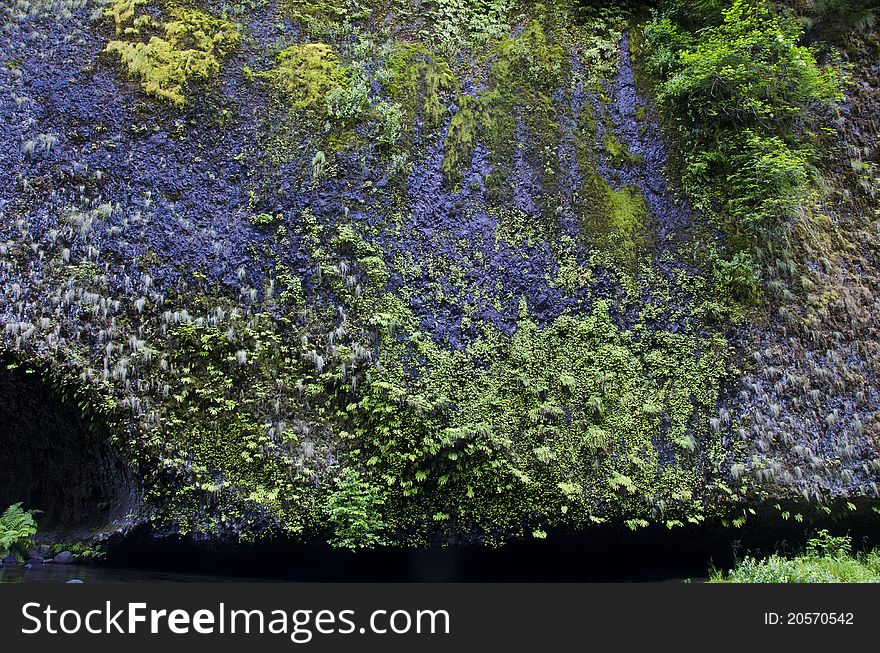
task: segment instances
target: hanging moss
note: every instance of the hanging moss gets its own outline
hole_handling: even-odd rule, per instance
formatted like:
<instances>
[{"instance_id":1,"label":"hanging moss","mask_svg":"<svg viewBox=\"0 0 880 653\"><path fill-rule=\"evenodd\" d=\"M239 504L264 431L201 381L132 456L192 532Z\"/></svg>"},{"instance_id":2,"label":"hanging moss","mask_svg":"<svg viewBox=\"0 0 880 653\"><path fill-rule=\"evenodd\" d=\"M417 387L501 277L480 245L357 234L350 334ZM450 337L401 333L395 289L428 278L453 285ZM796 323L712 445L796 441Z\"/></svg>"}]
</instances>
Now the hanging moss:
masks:
<instances>
[{"instance_id":1,"label":"hanging moss","mask_svg":"<svg viewBox=\"0 0 880 653\"><path fill-rule=\"evenodd\" d=\"M447 63L423 45L414 43L397 43L387 63L387 67L390 72L390 78L385 85L389 94L403 109L406 123L411 126L418 120L422 120L424 132L430 133L440 128L448 110L442 100L443 96L457 87L456 80Z\"/></svg>"},{"instance_id":2,"label":"hanging moss","mask_svg":"<svg viewBox=\"0 0 880 653\"><path fill-rule=\"evenodd\" d=\"M470 163L475 145L478 141L489 147L494 168L487 183L494 202L500 203L509 198L510 188L507 177L517 140L518 121L522 126L524 136L532 141L531 151L535 157L530 163L544 180L546 186L552 186L559 170L556 152L558 125L551 94L563 83L569 65L563 48L547 37L541 12L536 9L536 15L519 36L501 39L490 55L492 64L488 74L488 89L473 96L464 96L459 99L459 111L453 119L445 144L444 176L453 186L460 181L462 169Z\"/></svg>"}]
</instances>

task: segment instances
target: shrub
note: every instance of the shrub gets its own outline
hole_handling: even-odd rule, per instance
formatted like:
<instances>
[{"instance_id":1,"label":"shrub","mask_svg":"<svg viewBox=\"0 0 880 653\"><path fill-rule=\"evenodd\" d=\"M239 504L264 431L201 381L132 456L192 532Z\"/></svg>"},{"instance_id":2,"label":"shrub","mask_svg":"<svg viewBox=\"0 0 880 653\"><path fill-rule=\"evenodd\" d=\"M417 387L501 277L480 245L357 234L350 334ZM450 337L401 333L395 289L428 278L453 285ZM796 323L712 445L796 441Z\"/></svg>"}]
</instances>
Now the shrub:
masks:
<instances>
[{"instance_id":1,"label":"shrub","mask_svg":"<svg viewBox=\"0 0 880 653\"><path fill-rule=\"evenodd\" d=\"M327 512L335 531L335 536L330 543L336 547L353 549L362 548L370 548L382 545L384 541L380 534L385 527L379 512L384 502L380 495L378 487L362 479L360 473L352 468L345 468L339 476L336 489L329 498Z\"/></svg>"},{"instance_id":2,"label":"shrub","mask_svg":"<svg viewBox=\"0 0 880 653\"><path fill-rule=\"evenodd\" d=\"M719 12L711 2L704 15L706 25L691 26L693 17L680 18L674 9L658 16L646 27L646 39L650 52L647 65L658 80L658 99L678 124L685 148L686 170L684 181L699 207L718 216L722 227L735 238L734 246L756 245L757 237L794 216L807 194L814 148L809 144L820 124L814 110L842 99L840 76L831 66L820 67L811 49L799 44L803 29L790 13L778 13L769 2L736 0Z\"/></svg>"},{"instance_id":3,"label":"shrub","mask_svg":"<svg viewBox=\"0 0 880 653\"><path fill-rule=\"evenodd\" d=\"M736 0L723 13L723 23L700 32L694 37L679 33L667 22L648 29L647 38L661 53L654 66L671 74L661 88L661 100L677 109L676 114L686 116L701 130L723 129L729 126L771 125L796 116L813 103L840 100L839 77L831 67L819 67L811 50L797 44L803 32L798 23L789 16L780 15L766 2L753 3Z\"/></svg>"}]
</instances>

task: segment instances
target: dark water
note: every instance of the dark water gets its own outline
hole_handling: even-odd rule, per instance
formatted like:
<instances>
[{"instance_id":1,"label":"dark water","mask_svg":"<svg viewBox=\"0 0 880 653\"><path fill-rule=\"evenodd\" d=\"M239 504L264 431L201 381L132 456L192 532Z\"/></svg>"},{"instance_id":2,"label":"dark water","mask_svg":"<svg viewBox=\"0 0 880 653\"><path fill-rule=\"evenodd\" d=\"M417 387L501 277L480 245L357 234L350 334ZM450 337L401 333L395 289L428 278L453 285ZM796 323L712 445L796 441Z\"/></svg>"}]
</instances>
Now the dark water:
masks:
<instances>
[{"instance_id":1,"label":"dark water","mask_svg":"<svg viewBox=\"0 0 880 653\"><path fill-rule=\"evenodd\" d=\"M593 529L575 533L556 533L552 540L512 542L498 549L481 546L440 547L425 549L388 548L353 552L281 539L247 544L224 541L204 541L178 536L156 537L147 527L135 531L109 548L107 560L98 565L36 565L29 570L20 565L0 566L0 583L42 582L63 583L76 579L86 583L146 582L570 582L673 582L705 580L712 569L729 569L744 555L763 557L775 551L787 555L802 551L807 539L820 528L852 537L854 552L870 550L880 545L880 521L863 515L834 519L827 517L808 523L780 522L774 513L757 511L750 528L736 529L706 524L671 530L656 526L633 532L611 528Z\"/></svg>"},{"instance_id":2,"label":"dark water","mask_svg":"<svg viewBox=\"0 0 880 653\"><path fill-rule=\"evenodd\" d=\"M76 578L86 583L141 582L552 582L673 582L705 580L712 569L728 569L743 555L765 556L773 552L792 554L803 550L806 539L820 527L852 536L855 551L869 550L880 544L880 526L875 519L856 518L799 523L783 523L759 512L748 530L703 525L672 530L654 526L635 532L606 528L571 534L559 533L551 540L514 542L497 549L478 546L439 547L427 549L383 549L353 552L280 539L258 543L197 541L186 537L156 537L147 528L134 532L112 546L104 563L93 566L39 565L30 570L17 566L0 567L0 582L67 582Z\"/></svg>"},{"instance_id":3,"label":"dark water","mask_svg":"<svg viewBox=\"0 0 880 653\"><path fill-rule=\"evenodd\" d=\"M73 580L78 580L84 583L126 583L130 582L165 583L227 582L271 582L272 579L232 575L228 576L211 574L196 574L94 565L65 565L43 564L26 570L23 565L0 565L0 583L67 583Z\"/></svg>"},{"instance_id":4,"label":"dark water","mask_svg":"<svg viewBox=\"0 0 880 653\"><path fill-rule=\"evenodd\" d=\"M67 583L71 581L82 581L82 583L217 583L240 582L284 582L288 579L231 575L199 574L115 567L98 565L59 565L46 564L36 566L29 570L20 565L13 566L9 565L0 566L0 583ZM706 578L685 579L678 578L653 579L647 582L698 582Z\"/></svg>"}]
</instances>

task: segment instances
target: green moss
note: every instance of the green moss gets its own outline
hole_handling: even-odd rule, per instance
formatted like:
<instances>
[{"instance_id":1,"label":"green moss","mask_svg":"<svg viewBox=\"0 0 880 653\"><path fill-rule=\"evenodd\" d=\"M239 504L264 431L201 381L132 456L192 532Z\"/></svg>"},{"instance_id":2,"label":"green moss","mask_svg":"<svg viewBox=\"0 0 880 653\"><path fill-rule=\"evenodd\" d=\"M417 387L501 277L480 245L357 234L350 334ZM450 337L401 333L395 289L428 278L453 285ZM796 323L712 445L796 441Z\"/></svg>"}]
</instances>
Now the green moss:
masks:
<instances>
[{"instance_id":1,"label":"green moss","mask_svg":"<svg viewBox=\"0 0 880 653\"><path fill-rule=\"evenodd\" d=\"M151 0L114 0L104 11L104 15L114 18L115 30L117 36L128 35L140 35L140 28L152 25L153 21L152 17L147 14L141 14L135 21L135 13L138 7L150 5Z\"/></svg>"},{"instance_id":2,"label":"green moss","mask_svg":"<svg viewBox=\"0 0 880 653\"><path fill-rule=\"evenodd\" d=\"M445 142L445 154L443 164L444 176L453 184L458 182L461 177L461 173L470 163L477 140L485 120L483 116L484 106L482 98L470 96L463 96L459 101L459 110L452 116Z\"/></svg>"},{"instance_id":3,"label":"green moss","mask_svg":"<svg viewBox=\"0 0 880 653\"><path fill-rule=\"evenodd\" d=\"M440 128L447 113L447 109L441 98L457 86L456 80L447 63L423 45L414 43L397 43L387 63L389 78L385 85L390 97L402 107L406 124L411 126L419 119L423 121L425 132L432 132Z\"/></svg>"},{"instance_id":4,"label":"green moss","mask_svg":"<svg viewBox=\"0 0 880 653\"><path fill-rule=\"evenodd\" d=\"M127 38L111 40L104 51L117 56L129 75L137 79L146 93L180 106L187 104L186 91L192 84L209 80L219 74L221 61L239 42L241 36L233 24L200 11L175 7L168 9L168 22L158 22L146 14L135 17L136 8L146 3L137 0L122 0L106 8L104 13L114 19L117 35ZM146 42L139 40L141 36L147 37Z\"/></svg>"},{"instance_id":5,"label":"green moss","mask_svg":"<svg viewBox=\"0 0 880 653\"><path fill-rule=\"evenodd\" d=\"M618 190L608 188L607 219L603 245L626 265L635 266L638 255L644 252L649 231L648 212L641 189L634 186L625 186Z\"/></svg>"},{"instance_id":6,"label":"green moss","mask_svg":"<svg viewBox=\"0 0 880 653\"><path fill-rule=\"evenodd\" d=\"M620 167L638 165L644 162L642 157L633 155L629 150L625 144L621 142L609 127L606 127L603 136L603 147L609 159L613 165Z\"/></svg>"},{"instance_id":7,"label":"green moss","mask_svg":"<svg viewBox=\"0 0 880 653\"><path fill-rule=\"evenodd\" d=\"M251 216L250 220L253 225L262 228L269 227L278 224L280 221L282 216L280 214L262 213Z\"/></svg>"},{"instance_id":8,"label":"green moss","mask_svg":"<svg viewBox=\"0 0 880 653\"><path fill-rule=\"evenodd\" d=\"M641 189L635 186L624 186L615 190L596 169L599 153L595 144L597 127L594 111L586 105L577 117L575 136L575 153L581 179L581 186L575 200L575 209L581 220L584 241L594 250L596 261L621 273L624 282L631 291L635 289L632 277L639 267L640 259L649 251L653 233L650 214ZM603 135L603 148L610 159L619 164L633 165L633 159L627 149L613 134L610 128L606 123Z\"/></svg>"},{"instance_id":9,"label":"green moss","mask_svg":"<svg viewBox=\"0 0 880 653\"><path fill-rule=\"evenodd\" d=\"M289 47L278 53L278 67L257 75L269 79L274 86L295 109L307 109L322 113L326 112L328 94L348 84L348 77L332 47L323 43L306 43Z\"/></svg>"},{"instance_id":10,"label":"green moss","mask_svg":"<svg viewBox=\"0 0 880 653\"><path fill-rule=\"evenodd\" d=\"M530 149L535 158L531 163L543 178L547 187L552 187L558 172L556 150L558 126L551 95L564 81L568 67L568 61L563 48L549 39L545 31L543 18L533 18L519 36L500 40L488 56L492 62L488 75L488 89L474 96L465 96L458 99L459 111L453 119L445 144L446 157L443 168L447 180L454 185L460 181L462 171L470 162L476 142L483 142L490 150L494 171L487 183L493 200L500 204L511 192L507 177L517 140L518 121L533 144Z\"/></svg>"},{"instance_id":11,"label":"green moss","mask_svg":"<svg viewBox=\"0 0 880 653\"><path fill-rule=\"evenodd\" d=\"M641 189L634 186L625 186L615 190L595 171L581 171L584 179L581 217L584 238L587 244L591 245L601 261L629 275L636 271L641 257L647 253L652 233L649 213Z\"/></svg>"},{"instance_id":12,"label":"green moss","mask_svg":"<svg viewBox=\"0 0 880 653\"><path fill-rule=\"evenodd\" d=\"M369 14L369 3L362 3L357 0L282 0L279 4L287 15L294 21L304 26L307 32L314 37L323 36L334 36L346 31L351 22L364 18Z\"/></svg>"}]
</instances>

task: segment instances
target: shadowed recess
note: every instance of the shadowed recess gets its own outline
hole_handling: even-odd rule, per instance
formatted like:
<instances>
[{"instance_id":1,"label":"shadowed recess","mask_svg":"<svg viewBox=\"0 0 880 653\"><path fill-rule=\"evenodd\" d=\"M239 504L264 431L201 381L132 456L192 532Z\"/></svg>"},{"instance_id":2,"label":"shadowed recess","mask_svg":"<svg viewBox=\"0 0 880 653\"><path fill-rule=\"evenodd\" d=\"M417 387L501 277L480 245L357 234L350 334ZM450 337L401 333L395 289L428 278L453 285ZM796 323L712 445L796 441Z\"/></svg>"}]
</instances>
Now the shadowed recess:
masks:
<instances>
[{"instance_id":1,"label":"shadowed recess","mask_svg":"<svg viewBox=\"0 0 880 653\"><path fill-rule=\"evenodd\" d=\"M118 454L108 443L100 425L88 422L73 405L57 396L38 374L20 367L11 367L4 363L0 369L0 507L23 501L25 508L42 510L38 520L42 532L83 534L87 531L107 528L125 517L134 503L134 494L130 471Z\"/></svg>"}]
</instances>

